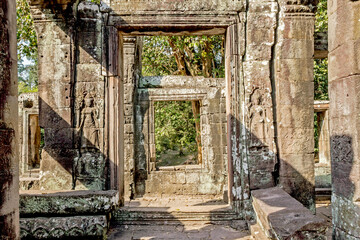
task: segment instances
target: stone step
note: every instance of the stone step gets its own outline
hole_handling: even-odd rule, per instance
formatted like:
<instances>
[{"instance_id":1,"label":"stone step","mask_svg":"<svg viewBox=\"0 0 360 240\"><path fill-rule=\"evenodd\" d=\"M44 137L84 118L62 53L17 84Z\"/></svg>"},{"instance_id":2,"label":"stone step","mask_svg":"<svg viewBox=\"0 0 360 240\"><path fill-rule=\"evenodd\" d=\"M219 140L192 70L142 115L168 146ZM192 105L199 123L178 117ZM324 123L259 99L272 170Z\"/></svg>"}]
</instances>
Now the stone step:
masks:
<instances>
[{"instance_id":1,"label":"stone step","mask_svg":"<svg viewBox=\"0 0 360 240\"><path fill-rule=\"evenodd\" d=\"M209 212L193 211L189 212L185 211L174 211L170 212L146 209L145 211L139 210L121 209L113 213L112 222L123 224L152 224L156 223L161 224L175 224L183 222L200 222L204 222L219 223L229 221L238 220L239 218L236 213L229 211L221 211Z\"/></svg>"},{"instance_id":2,"label":"stone step","mask_svg":"<svg viewBox=\"0 0 360 240\"><path fill-rule=\"evenodd\" d=\"M262 230L260 225L258 223L254 223L250 225L250 229L251 235L254 240L267 240L269 239L265 234L263 230Z\"/></svg>"},{"instance_id":3,"label":"stone step","mask_svg":"<svg viewBox=\"0 0 360 240\"><path fill-rule=\"evenodd\" d=\"M316 193L316 203L319 204L326 204L331 202L331 196L332 192L331 188L317 188L315 189Z\"/></svg>"}]
</instances>

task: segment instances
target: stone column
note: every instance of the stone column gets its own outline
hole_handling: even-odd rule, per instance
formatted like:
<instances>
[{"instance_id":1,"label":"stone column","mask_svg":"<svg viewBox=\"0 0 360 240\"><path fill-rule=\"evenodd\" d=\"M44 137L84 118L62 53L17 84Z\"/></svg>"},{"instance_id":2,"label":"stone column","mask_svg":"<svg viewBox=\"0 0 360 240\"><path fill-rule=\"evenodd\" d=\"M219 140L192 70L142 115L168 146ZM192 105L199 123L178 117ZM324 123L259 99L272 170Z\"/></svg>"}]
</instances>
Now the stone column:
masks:
<instances>
[{"instance_id":1,"label":"stone column","mask_svg":"<svg viewBox=\"0 0 360 240\"><path fill-rule=\"evenodd\" d=\"M360 120L359 116L360 106L360 97L359 93L360 85L360 0L347 0L335 1L333 0L328 2L329 30L329 77L330 107L330 135L332 170L332 195L333 235L334 239L360 239L360 157L359 153L360 131Z\"/></svg>"},{"instance_id":2,"label":"stone column","mask_svg":"<svg viewBox=\"0 0 360 240\"><path fill-rule=\"evenodd\" d=\"M136 37L128 36L124 38L123 52L124 56L124 111L125 124L124 139L125 175L125 198L129 199L128 198L135 194L134 189L135 185L134 181L135 163L135 148L134 139L135 135L134 128L135 121L134 112L134 104L135 100L134 97L136 89L135 74L136 50L137 50Z\"/></svg>"},{"instance_id":3,"label":"stone column","mask_svg":"<svg viewBox=\"0 0 360 240\"><path fill-rule=\"evenodd\" d=\"M18 160L17 132L18 122L17 85L17 70L16 27L16 18L15 1L9 0L1 0L0 3L0 239L19 239L19 174L18 170L19 166Z\"/></svg>"},{"instance_id":4,"label":"stone column","mask_svg":"<svg viewBox=\"0 0 360 240\"><path fill-rule=\"evenodd\" d=\"M72 18L64 12L60 13L56 13L53 8L65 9L67 5L52 6L52 5L43 6L40 1L32 1L31 9L38 40L38 55L39 95L39 121L40 127L44 128L44 137L45 145L42 151L42 155L40 170L41 174L40 183L40 188L44 190L70 190L73 184L72 169L72 160L76 154L73 149L72 108L72 95L74 75L73 73L74 57L75 50L74 45L74 32L71 26L65 20L70 21Z\"/></svg>"},{"instance_id":5,"label":"stone column","mask_svg":"<svg viewBox=\"0 0 360 240\"><path fill-rule=\"evenodd\" d=\"M313 115L314 111L313 107L314 95L313 72L314 36L314 19L312 1L304 0L288 0L280 2L279 25L277 34L276 59L274 71L276 78L276 102L278 154L280 167L279 176L279 184L291 195L307 207L314 211L315 210L314 165Z\"/></svg>"}]
</instances>

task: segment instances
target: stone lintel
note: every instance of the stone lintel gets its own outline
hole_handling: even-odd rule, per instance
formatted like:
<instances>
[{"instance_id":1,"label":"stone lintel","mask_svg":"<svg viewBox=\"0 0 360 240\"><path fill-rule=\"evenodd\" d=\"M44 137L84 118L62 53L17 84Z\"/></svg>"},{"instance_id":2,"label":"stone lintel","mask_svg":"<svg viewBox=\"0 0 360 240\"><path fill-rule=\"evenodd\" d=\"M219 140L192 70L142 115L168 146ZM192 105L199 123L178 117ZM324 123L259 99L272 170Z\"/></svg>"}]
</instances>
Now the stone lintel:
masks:
<instances>
[{"instance_id":1,"label":"stone lintel","mask_svg":"<svg viewBox=\"0 0 360 240\"><path fill-rule=\"evenodd\" d=\"M267 236L267 237L275 239L321 239L325 239L326 226L324 220L314 215L298 201L290 196L290 195L280 188L275 187L271 188L252 191L253 208L257 216L257 221Z\"/></svg>"},{"instance_id":2,"label":"stone lintel","mask_svg":"<svg viewBox=\"0 0 360 240\"><path fill-rule=\"evenodd\" d=\"M48 218L44 217L30 218L20 218L20 233L21 239L73 239L75 236L79 239L104 239L107 229L108 223L107 218L104 214L99 216L84 216L62 217L54 217Z\"/></svg>"},{"instance_id":3,"label":"stone lintel","mask_svg":"<svg viewBox=\"0 0 360 240\"><path fill-rule=\"evenodd\" d=\"M314 101L314 112L324 112L330 109L329 108L330 101L324 100L325 101L321 100L323 101Z\"/></svg>"},{"instance_id":4,"label":"stone lintel","mask_svg":"<svg viewBox=\"0 0 360 240\"><path fill-rule=\"evenodd\" d=\"M184 76L173 76L153 76L143 77L140 79L139 88L170 88L168 87L175 88L187 88L210 87L218 87L219 85L223 87L225 86L225 79L221 78L207 78L199 76L200 77Z\"/></svg>"},{"instance_id":5,"label":"stone lintel","mask_svg":"<svg viewBox=\"0 0 360 240\"><path fill-rule=\"evenodd\" d=\"M38 191L35 190L31 191L20 191L20 216L36 216L63 215L97 214L102 214L107 213L114 209L119 203L119 192L114 190L104 191Z\"/></svg>"}]
</instances>

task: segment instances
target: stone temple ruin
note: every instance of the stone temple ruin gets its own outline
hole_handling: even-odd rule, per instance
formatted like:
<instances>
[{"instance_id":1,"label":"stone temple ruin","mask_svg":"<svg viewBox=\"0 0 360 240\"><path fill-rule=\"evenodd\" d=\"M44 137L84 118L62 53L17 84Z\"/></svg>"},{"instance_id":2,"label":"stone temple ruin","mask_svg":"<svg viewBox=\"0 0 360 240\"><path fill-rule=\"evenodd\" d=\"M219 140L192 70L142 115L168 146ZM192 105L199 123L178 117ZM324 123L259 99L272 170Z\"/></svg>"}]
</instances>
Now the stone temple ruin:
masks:
<instances>
[{"instance_id":1,"label":"stone temple ruin","mask_svg":"<svg viewBox=\"0 0 360 240\"><path fill-rule=\"evenodd\" d=\"M328 40L322 36L314 36L314 15L317 0L133 0L105 0L98 3L85 1L61 0L53 1L29 0L38 38L39 94L17 96L16 75L16 26L14 1L1 0L0 27L0 177L0 239L52 239L57 238L102 239L109 233L110 239L133 239L111 234L111 229L127 224L157 225L159 222L201 220L230 226L252 234L254 239L326 239L326 222L315 215L315 187L332 188L332 239L360 239L360 172L358 122L358 81L360 77L360 2L356 0L328 0L329 29ZM225 53L225 79L196 77L166 76L143 77L141 73L142 36L154 36L159 35L224 35L226 40ZM157 167L154 146L154 101L182 100L201 101L200 114L203 159L198 165ZM157 211L138 205L134 199L166 195L187 200L197 198L222 200L225 207L218 210L197 205L188 212L180 210L161 212L163 208L178 207L159 203ZM314 103L313 59L329 56L329 81L330 103ZM318 160L314 161L314 111L318 113L321 129ZM329 176L331 166L332 183L316 176Z\"/></svg>"}]
</instances>

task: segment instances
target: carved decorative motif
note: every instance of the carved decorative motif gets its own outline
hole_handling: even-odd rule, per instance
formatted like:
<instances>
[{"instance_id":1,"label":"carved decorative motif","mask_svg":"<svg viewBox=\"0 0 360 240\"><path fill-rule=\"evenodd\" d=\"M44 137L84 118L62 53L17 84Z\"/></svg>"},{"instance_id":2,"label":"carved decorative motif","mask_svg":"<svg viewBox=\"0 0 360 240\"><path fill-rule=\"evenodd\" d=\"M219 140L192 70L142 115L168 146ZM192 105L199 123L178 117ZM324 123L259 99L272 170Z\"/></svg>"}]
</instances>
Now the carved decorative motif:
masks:
<instances>
[{"instance_id":1,"label":"carved decorative motif","mask_svg":"<svg viewBox=\"0 0 360 240\"><path fill-rule=\"evenodd\" d=\"M75 107L77 114L77 125L76 127L80 136L79 143L79 148L85 149L94 148L99 148L99 126L98 122L99 114L98 109L95 107L93 94L89 93L91 92L84 91L82 96L80 96Z\"/></svg>"},{"instance_id":2,"label":"carved decorative motif","mask_svg":"<svg viewBox=\"0 0 360 240\"><path fill-rule=\"evenodd\" d=\"M130 1L126 0L113 0L110 7L116 11L121 12L127 11L136 14L143 12L150 11L170 11L168 12L177 11L240 11L244 9L245 4L245 0L206 0L208 1L200 0L134 0Z\"/></svg>"},{"instance_id":3,"label":"carved decorative motif","mask_svg":"<svg viewBox=\"0 0 360 240\"><path fill-rule=\"evenodd\" d=\"M54 239L74 237L102 237L107 229L107 221L106 216L76 216L72 217L56 217L46 218L42 217L36 218L20 218L20 235L21 239Z\"/></svg>"},{"instance_id":4,"label":"carved decorative motif","mask_svg":"<svg viewBox=\"0 0 360 240\"><path fill-rule=\"evenodd\" d=\"M265 147L270 145L265 141L272 138L269 135L269 127L268 120L269 118L265 104L266 105L267 100L265 99L267 94L263 89L255 88L249 96L248 110L249 114L249 118L250 142L250 147Z\"/></svg>"},{"instance_id":5,"label":"carved decorative motif","mask_svg":"<svg viewBox=\"0 0 360 240\"><path fill-rule=\"evenodd\" d=\"M290 13L311 13L315 12L318 1L319 0L285 0L285 12Z\"/></svg>"}]
</instances>

